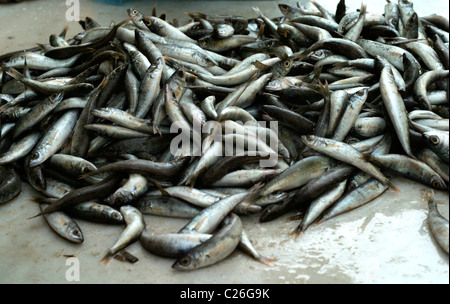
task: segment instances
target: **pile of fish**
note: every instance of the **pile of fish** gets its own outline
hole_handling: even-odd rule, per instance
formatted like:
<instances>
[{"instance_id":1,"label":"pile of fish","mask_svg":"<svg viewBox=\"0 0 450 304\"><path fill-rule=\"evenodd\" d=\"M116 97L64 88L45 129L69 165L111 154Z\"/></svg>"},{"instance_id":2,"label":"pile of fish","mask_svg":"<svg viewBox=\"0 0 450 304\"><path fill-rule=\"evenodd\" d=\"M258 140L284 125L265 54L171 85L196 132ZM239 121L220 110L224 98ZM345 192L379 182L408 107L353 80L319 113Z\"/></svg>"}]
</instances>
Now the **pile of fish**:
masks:
<instances>
[{"instance_id":1,"label":"pile of fish","mask_svg":"<svg viewBox=\"0 0 450 304\"><path fill-rule=\"evenodd\" d=\"M245 231L240 218L257 213L262 223L290 214L300 221L295 234L303 233L312 223L321 223L370 202L391 188L402 195L390 177L400 175L439 191L448 188L449 140L448 136L449 22L440 15L419 16L409 0L387 1L384 14L369 13L363 3L360 9L352 10L341 0L333 13L313 0L292 6L279 3L280 15L271 19L256 7L252 17L211 15L189 11L190 22L182 25L175 19L170 22L164 14L157 17L156 6L149 15L131 7L124 21L105 26L88 17L79 23L84 30L72 38L66 37L67 29L50 36L49 43L30 49L0 56L0 127L0 205L11 201L21 193L22 180L28 183L41 195L33 199L40 210L34 218L43 218L55 232L71 242L82 243L85 238L75 219L126 226L101 261L108 262L112 257L133 262L137 260L125 248L138 241L152 254L177 259L173 267L180 270L196 269L220 262L237 249L268 265L272 260L258 253ZM148 214L187 219L182 230L162 234L144 219ZM448 221L434 209L430 214L430 228L448 253ZM201 141L201 153L194 153L191 148L176 143L181 130ZM244 147L244 153L224 154L226 140ZM275 155L273 166L264 166L263 162ZM276 145L270 145L266 139L275 137ZM235 127L232 133L225 130L226 125ZM430 191L429 202L435 202Z\"/></svg>"}]
</instances>

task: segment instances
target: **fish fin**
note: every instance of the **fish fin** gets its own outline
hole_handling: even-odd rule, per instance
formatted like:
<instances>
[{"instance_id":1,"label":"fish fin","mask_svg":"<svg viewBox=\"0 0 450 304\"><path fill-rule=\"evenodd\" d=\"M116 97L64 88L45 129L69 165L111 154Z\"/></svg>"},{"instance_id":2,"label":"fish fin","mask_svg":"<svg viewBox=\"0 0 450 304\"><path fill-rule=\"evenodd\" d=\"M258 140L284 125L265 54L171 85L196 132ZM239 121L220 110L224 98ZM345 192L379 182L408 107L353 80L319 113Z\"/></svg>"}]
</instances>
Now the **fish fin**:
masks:
<instances>
[{"instance_id":1,"label":"fish fin","mask_svg":"<svg viewBox=\"0 0 450 304\"><path fill-rule=\"evenodd\" d=\"M36 44L42 51L47 52L53 49L53 47L51 47L51 46L39 43L36 43Z\"/></svg>"},{"instance_id":2,"label":"fish fin","mask_svg":"<svg viewBox=\"0 0 450 304\"><path fill-rule=\"evenodd\" d=\"M30 79L32 78L30 72L30 70L28 66L27 59L27 55L25 50L24 52L24 61L23 74L25 78Z\"/></svg>"},{"instance_id":3,"label":"fish fin","mask_svg":"<svg viewBox=\"0 0 450 304\"><path fill-rule=\"evenodd\" d=\"M334 63L332 66L338 69L344 68L348 66L349 65L345 62L336 62L338 63Z\"/></svg>"},{"instance_id":4,"label":"fish fin","mask_svg":"<svg viewBox=\"0 0 450 304\"><path fill-rule=\"evenodd\" d=\"M164 196L171 196L161 185L159 182L153 179L151 180L162 194Z\"/></svg>"},{"instance_id":5,"label":"fish fin","mask_svg":"<svg viewBox=\"0 0 450 304\"><path fill-rule=\"evenodd\" d=\"M92 176L96 174L96 171L90 171L92 172L88 172L80 175L79 178L80 179L84 179L88 177Z\"/></svg>"},{"instance_id":6,"label":"fish fin","mask_svg":"<svg viewBox=\"0 0 450 304\"><path fill-rule=\"evenodd\" d=\"M198 20L203 19L207 20L207 15L203 13L197 12L193 13L189 12L185 12L185 14L192 18L195 21L200 21Z\"/></svg>"},{"instance_id":7,"label":"fish fin","mask_svg":"<svg viewBox=\"0 0 450 304\"><path fill-rule=\"evenodd\" d=\"M52 198L35 197L32 197L31 200L32 201L39 204L45 203L43 204L50 204L57 200L58 199Z\"/></svg>"},{"instance_id":8,"label":"fish fin","mask_svg":"<svg viewBox=\"0 0 450 304\"><path fill-rule=\"evenodd\" d=\"M152 16L155 17L157 16L157 3L155 3L152 9Z\"/></svg>"},{"instance_id":9,"label":"fish fin","mask_svg":"<svg viewBox=\"0 0 450 304\"><path fill-rule=\"evenodd\" d=\"M290 216L285 220L290 221L294 221L301 220L302 216L301 214L297 214Z\"/></svg>"},{"instance_id":10,"label":"fish fin","mask_svg":"<svg viewBox=\"0 0 450 304\"><path fill-rule=\"evenodd\" d=\"M186 185L190 185L190 187L191 191L194 187L197 177L193 176L190 176L192 177L188 178L185 184Z\"/></svg>"},{"instance_id":11,"label":"fish fin","mask_svg":"<svg viewBox=\"0 0 450 304\"><path fill-rule=\"evenodd\" d=\"M257 60L252 63L256 68L257 68L263 71L266 70L270 69L271 67L260 62L260 61Z\"/></svg>"},{"instance_id":12,"label":"fish fin","mask_svg":"<svg viewBox=\"0 0 450 304\"><path fill-rule=\"evenodd\" d=\"M372 157L371 153L362 153L362 157L361 157L362 159L367 161L370 162L371 162L372 158Z\"/></svg>"},{"instance_id":13,"label":"fish fin","mask_svg":"<svg viewBox=\"0 0 450 304\"><path fill-rule=\"evenodd\" d=\"M15 69L11 67L10 70L11 71L6 71L7 74L17 80L19 80L25 77L19 72Z\"/></svg>"}]
</instances>

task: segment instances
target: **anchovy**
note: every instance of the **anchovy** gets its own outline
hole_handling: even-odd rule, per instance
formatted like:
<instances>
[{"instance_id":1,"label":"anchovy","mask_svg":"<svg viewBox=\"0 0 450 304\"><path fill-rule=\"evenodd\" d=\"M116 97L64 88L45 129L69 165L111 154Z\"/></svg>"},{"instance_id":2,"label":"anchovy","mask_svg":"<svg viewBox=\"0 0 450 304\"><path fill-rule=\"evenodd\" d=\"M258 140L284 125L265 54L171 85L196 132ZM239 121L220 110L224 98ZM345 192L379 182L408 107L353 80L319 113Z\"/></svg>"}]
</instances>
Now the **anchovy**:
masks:
<instances>
[{"instance_id":1,"label":"anchovy","mask_svg":"<svg viewBox=\"0 0 450 304\"><path fill-rule=\"evenodd\" d=\"M322 223L332 218L354 209L366 204L370 202L384 193L388 188L387 186L372 178L361 186L346 194L333 205L330 210L326 212L320 220L321 224Z\"/></svg>"},{"instance_id":2,"label":"anchovy","mask_svg":"<svg viewBox=\"0 0 450 304\"><path fill-rule=\"evenodd\" d=\"M183 255L184 256L179 257L172 267L178 270L192 270L201 268L212 265L228 257L239 245L242 235L242 223L239 217L232 213L229 217L225 219L223 227L218 231L209 239L203 243L193 248Z\"/></svg>"},{"instance_id":3,"label":"anchovy","mask_svg":"<svg viewBox=\"0 0 450 304\"><path fill-rule=\"evenodd\" d=\"M144 219L141 213L135 208L129 205L120 207L120 212L123 216L124 220L126 224L126 228L124 229L119 237L112 247L110 247L100 262L107 263L111 257L117 253L131 244L138 240L141 234L145 228L145 224Z\"/></svg>"},{"instance_id":4,"label":"anchovy","mask_svg":"<svg viewBox=\"0 0 450 304\"><path fill-rule=\"evenodd\" d=\"M428 209L427 222L431 232L434 238L445 252L449 253L449 221L440 214L437 207L437 203L434 197L434 193L432 192L426 194L426 198L428 205Z\"/></svg>"},{"instance_id":5,"label":"anchovy","mask_svg":"<svg viewBox=\"0 0 450 304\"><path fill-rule=\"evenodd\" d=\"M388 185L396 189L388 178L384 176L382 172L376 167L364 159L363 154L354 148L347 144L330 139L313 136L302 136L301 138L304 143L309 147L328 156L352 165L364 171L372 176L384 185Z\"/></svg>"},{"instance_id":6,"label":"anchovy","mask_svg":"<svg viewBox=\"0 0 450 304\"><path fill-rule=\"evenodd\" d=\"M20 177L18 171L11 167L0 167L0 205L4 204L11 201L20 195L22 191L22 185Z\"/></svg>"},{"instance_id":7,"label":"anchovy","mask_svg":"<svg viewBox=\"0 0 450 304\"><path fill-rule=\"evenodd\" d=\"M402 98L395 83L394 78L392 72L389 67L385 67L381 73L380 80L380 90L383 101L389 115L394 126L396 133L405 152L411 157L415 158L411 150L409 135L409 128L408 123L407 112Z\"/></svg>"},{"instance_id":8,"label":"anchovy","mask_svg":"<svg viewBox=\"0 0 450 304\"><path fill-rule=\"evenodd\" d=\"M53 213L44 215L44 219L52 230L60 236L65 239L73 243L79 244L84 242L84 237L82 232L79 226L72 218L62 211L54 212ZM43 203L39 205L42 211L49 205Z\"/></svg>"}]
</instances>

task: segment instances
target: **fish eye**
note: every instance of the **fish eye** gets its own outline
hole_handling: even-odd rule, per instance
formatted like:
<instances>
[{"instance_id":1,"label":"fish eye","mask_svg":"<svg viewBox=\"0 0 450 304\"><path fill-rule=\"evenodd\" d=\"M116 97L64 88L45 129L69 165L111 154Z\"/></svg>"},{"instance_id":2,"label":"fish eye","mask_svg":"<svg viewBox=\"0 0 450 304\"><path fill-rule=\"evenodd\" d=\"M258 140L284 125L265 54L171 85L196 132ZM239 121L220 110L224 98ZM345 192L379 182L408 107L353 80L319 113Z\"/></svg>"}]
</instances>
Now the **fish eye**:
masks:
<instances>
[{"instance_id":1,"label":"fish eye","mask_svg":"<svg viewBox=\"0 0 450 304\"><path fill-rule=\"evenodd\" d=\"M429 137L429 141L434 145L438 145L440 141L439 139L440 138L434 135Z\"/></svg>"},{"instance_id":2,"label":"fish eye","mask_svg":"<svg viewBox=\"0 0 450 304\"><path fill-rule=\"evenodd\" d=\"M113 218L118 220L119 218L120 220L120 216L119 213L114 212L112 215Z\"/></svg>"},{"instance_id":3,"label":"fish eye","mask_svg":"<svg viewBox=\"0 0 450 304\"><path fill-rule=\"evenodd\" d=\"M184 258L180 259L179 263L181 264L179 265L185 266L189 266L191 262L191 259L188 257L182 257Z\"/></svg>"},{"instance_id":4,"label":"fish eye","mask_svg":"<svg viewBox=\"0 0 450 304\"><path fill-rule=\"evenodd\" d=\"M81 237L80 231L78 230L74 230L73 232L73 236L77 237L77 238Z\"/></svg>"},{"instance_id":5,"label":"fish eye","mask_svg":"<svg viewBox=\"0 0 450 304\"><path fill-rule=\"evenodd\" d=\"M133 15L137 15L138 13L138 11L137 10L133 10L132 13Z\"/></svg>"},{"instance_id":6,"label":"fish eye","mask_svg":"<svg viewBox=\"0 0 450 304\"><path fill-rule=\"evenodd\" d=\"M115 204L120 205L122 205L124 202L123 198L119 197L115 199Z\"/></svg>"},{"instance_id":7,"label":"fish eye","mask_svg":"<svg viewBox=\"0 0 450 304\"><path fill-rule=\"evenodd\" d=\"M145 23L147 26L151 26L152 23L151 20L145 20Z\"/></svg>"},{"instance_id":8,"label":"fish eye","mask_svg":"<svg viewBox=\"0 0 450 304\"><path fill-rule=\"evenodd\" d=\"M307 135L306 138L308 141L313 141L315 138L315 136L313 135Z\"/></svg>"},{"instance_id":9,"label":"fish eye","mask_svg":"<svg viewBox=\"0 0 450 304\"><path fill-rule=\"evenodd\" d=\"M31 154L31 159L35 160L39 158L40 155L39 152L35 152Z\"/></svg>"},{"instance_id":10,"label":"fish eye","mask_svg":"<svg viewBox=\"0 0 450 304\"><path fill-rule=\"evenodd\" d=\"M440 189L441 187L441 183L437 180L433 180L432 182L432 186L435 188Z\"/></svg>"},{"instance_id":11,"label":"fish eye","mask_svg":"<svg viewBox=\"0 0 450 304\"><path fill-rule=\"evenodd\" d=\"M91 171L90 168L86 167L85 167L83 168L82 169L82 173L84 173L85 174L90 172Z\"/></svg>"},{"instance_id":12,"label":"fish eye","mask_svg":"<svg viewBox=\"0 0 450 304\"><path fill-rule=\"evenodd\" d=\"M356 94L356 95L361 96L362 96L366 93L365 92L364 90L359 90L361 91L357 91Z\"/></svg>"},{"instance_id":13,"label":"fish eye","mask_svg":"<svg viewBox=\"0 0 450 304\"><path fill-rule=\"evenodd\" d=\"M284 67L288 68L289 67L290 67L291 64L290 61L286 61L283 63Z\"/></svg>"}]
</instances>

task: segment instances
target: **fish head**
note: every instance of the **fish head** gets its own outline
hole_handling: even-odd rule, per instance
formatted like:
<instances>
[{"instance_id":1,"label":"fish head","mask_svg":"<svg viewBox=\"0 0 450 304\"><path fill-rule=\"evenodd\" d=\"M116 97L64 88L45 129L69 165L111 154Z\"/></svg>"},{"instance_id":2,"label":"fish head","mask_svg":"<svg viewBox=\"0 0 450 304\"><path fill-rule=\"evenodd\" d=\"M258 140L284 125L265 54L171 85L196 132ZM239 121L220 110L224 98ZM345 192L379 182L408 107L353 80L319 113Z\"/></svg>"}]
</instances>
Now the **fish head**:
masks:
<instances>
[{"instance_id":1,"label":"fish head","mask_svg":"<svg viewBox=\"0 0 450 304\"><path fill-rule=\"evenodd\" d=\"M164 26L162 22L159 18L151 16L143 16L142 20L143 20L144 23L152 32L159 33L159 32L163 27Z\"/></svg>"},{"instance_id":2,"label":"fish head","mask_svg":"<svg viewBox=\"0 0 450 304\"><path fill-rule=\"evenodd\" d=\"M431 185L434 188L440 190L446 190L447 188L447 186L444 180L438 175L436 175L436 176L432 178Z\"/></svg>"},{"instance_id":3,"label":"fish head","mask_svg":"<svg viewBox=\"0 0 450 304\"><path fill-rule=\"evenodd\" d=\"M133 20L137 21L141 21L143 18L144 17L143 14L136 9L134 8L128 8L127 11L129 17Z\"/></svg>"},{"instance_id":4,"label":"fish head","mask_svg":"<svg viewBox=\"0 0 450 304\"><path fill-rule=\"evenodd\" d=\"M207 49L210 45L212 41L212 38L209 36L205 36L207 37L204 37L198 40L198 42L199 46L205 49Z\"/></svg>"},{"instance_id":5,"label":"fish head","mask_svg":"<svg viewBox=\"0 0 450 304\"><path fill-rule=\"evenodd\" d=\"M317 136L313 135L303 135L302 137L301 135L301 140L305 145L310 146L314 146L316 144L317 140Z\"/></svg>"}]
</instances>

